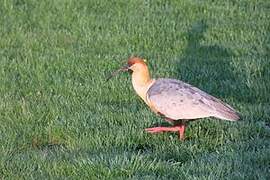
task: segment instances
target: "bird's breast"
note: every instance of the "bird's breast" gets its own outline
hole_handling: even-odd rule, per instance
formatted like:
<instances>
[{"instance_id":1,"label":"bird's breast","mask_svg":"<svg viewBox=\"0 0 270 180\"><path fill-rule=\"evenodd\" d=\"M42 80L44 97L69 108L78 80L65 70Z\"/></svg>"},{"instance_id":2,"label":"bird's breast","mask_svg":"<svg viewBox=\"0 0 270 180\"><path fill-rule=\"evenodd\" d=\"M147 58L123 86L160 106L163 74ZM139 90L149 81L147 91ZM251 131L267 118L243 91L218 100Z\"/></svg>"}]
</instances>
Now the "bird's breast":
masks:
<instances>
[{"instance_id":1,"label":"bird's breast","mask_svg":"<svg viewBox=\"0 0 270 180\"><path fill-rule=\"evenodd\" d=\"M132 81L132 84L135 91L144 101L147 105L148 104L146 96L147 96L147 92L150 87L151 87L154 82L154 80L151 80L151 81L145 84L139 84L135 82L137 81Z\"/></svg>"}]
</instances>

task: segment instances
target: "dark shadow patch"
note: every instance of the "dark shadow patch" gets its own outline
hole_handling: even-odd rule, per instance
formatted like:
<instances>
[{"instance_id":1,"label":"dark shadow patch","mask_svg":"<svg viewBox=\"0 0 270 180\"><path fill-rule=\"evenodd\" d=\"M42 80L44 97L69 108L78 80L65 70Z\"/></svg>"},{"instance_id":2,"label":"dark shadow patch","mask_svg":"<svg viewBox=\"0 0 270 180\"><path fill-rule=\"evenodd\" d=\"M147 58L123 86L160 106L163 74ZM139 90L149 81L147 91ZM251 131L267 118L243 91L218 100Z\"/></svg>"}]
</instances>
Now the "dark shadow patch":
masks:
<instances>
[{"instance_id":1,"label":"dark shadow patch","mask_svg":"<svg viewBox=\"0 0 270 180\"><path fill-rule=\"evenodd\" d=\"M182 146L181 151L177 151L169 149L165 149L163 150L167 152L165 153L159 153L159 159L173 165L174 164L180 164L180 165L185 163L186 162L191 161L189 160L194 158L194 157L193 153L188 149L186 147Z\"/></svg>"},{"instance_id":2,"label":"dark shadow patch","mask_svg":"<svg viewBox=\"0 0 270 180\"><path fill-rule=\"evenodd\" d=\"M266 122L265 125L266 127L270 129L270 123Z\"/></svg>"},{"instance_id":3,"label":"dark shadow patch","mask_svg":"<svg viewBox=\"0 0 270 180\"><path fill-rule=\"evenodd\" d=\"M56 140L51 140L53 141L47 142L41 141L36 138L33 138L31 143L32 147L32 148L37 149L43 151L56 151L60 150L67 149L66 145L65 144L60 142Z\"/></svg>"},{"instance_id":4,"label":"dark shadow patch","mask_svg":"<svg viewBox=\"0 0 270 180\"><path fill-rule=\"evenodd\" d=\"M240 101L250 101L250 99L246 99L241 96L237 96L238 89L241 85L241 88L247 88L243 81L243 77L235 73L233 68L230 63L235 55L232 50L215 44L213 45L202 45L201 40L202 42L204 38L204 34L207 30L208 26L206 22L204 20L196 22L186 34L187 38L187 45L186 49L179 59L177 67L177 76L184 81L196 86L212 95L219 97L232 97ZM230 86L228 86L228 81L230 81Z\"/></svg>"},{"instance_id":5,"label":"dark shadow patch","mask_svg":"<svg viewBox=\"0 0 270 180\"><path fill-rule=\"evenodd\" d=\"M133 148L132 147L133 151L145 153L150 152L152 152L153 148L150 144L148 144L142 143L144 144L138 143L140 144L135 144Z\"/></svg>"},{"instance_id":6,"label":"dark shadow patch","mask_svg":"<svg viewBox=\"0 0 270 180\"><path fill-rule=\"evenodd\" d=\"M46 150L55 151L60 150L67 149L65 145L66 144L58 144L47 143L43 144L38 147L36 147L40 150Z\"/></svg>"},{"instance_id":7,"label":"dark shadow patch","mask_svg":"<svg viewBox=\"0 0 270 180\"><path fill-rule=\"evenodd\" d=\"M155 127L160 127L158 126L166 127L170 127L173 125L171 123L167 122L164 120L162 122L158 122L153 124L154 125L150 125L152 126L148 128Z\"/></svg>"}]
</instances>

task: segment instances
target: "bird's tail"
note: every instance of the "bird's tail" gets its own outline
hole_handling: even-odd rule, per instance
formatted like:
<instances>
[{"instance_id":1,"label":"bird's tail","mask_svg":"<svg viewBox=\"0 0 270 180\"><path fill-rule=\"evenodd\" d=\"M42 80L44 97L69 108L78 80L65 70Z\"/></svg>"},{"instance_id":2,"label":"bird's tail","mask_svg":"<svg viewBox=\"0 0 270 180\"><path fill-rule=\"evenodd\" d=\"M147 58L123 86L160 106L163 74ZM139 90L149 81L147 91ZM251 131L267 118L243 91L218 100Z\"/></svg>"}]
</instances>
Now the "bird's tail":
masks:
<instances>
[{"instance_id":1,"label":"bird's tail","mask_svg":"<svg viewBox=\"0 0 270 180\"><path fill-rule=\"evenodd\" d=\"M232 121L236 121L240 119L240 117L238 113L234 112L221 112L223 113L219 113L214 116L214 117L226 120Z\"/></svg>"},{"instance_id":2,"label":"bird's tail","mask_svg":"<svg viewBox=\"0 0 270 180\"><path fill-rule=\"evenodd\" d=\"M232 121L236 121L240 119L240 115L229 105L223 102L221 103L219 103L219 107L218 107L216 112L214 116L214 117L226 120Z\"/></svg>"}]
</instances>

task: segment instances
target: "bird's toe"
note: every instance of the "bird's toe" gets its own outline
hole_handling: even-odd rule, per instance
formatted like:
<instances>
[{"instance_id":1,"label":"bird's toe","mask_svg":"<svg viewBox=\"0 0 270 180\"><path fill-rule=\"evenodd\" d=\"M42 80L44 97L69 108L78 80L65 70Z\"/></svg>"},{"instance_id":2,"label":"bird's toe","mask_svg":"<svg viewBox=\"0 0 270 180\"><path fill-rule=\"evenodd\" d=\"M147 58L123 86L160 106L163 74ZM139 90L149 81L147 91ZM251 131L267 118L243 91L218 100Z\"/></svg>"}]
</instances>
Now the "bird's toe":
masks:
<instances>
[{"instance_id":1,"label":"bird's toe","mask_svg":"<svg viewBox=\"0 0 270 180\"><path fill-rule=\"evenodd\" d=\"M156 133L161 132L160 128L154 127L152 128L146 128L145 131L147 131L149 133Z\"/></svg>"}]
</instances>

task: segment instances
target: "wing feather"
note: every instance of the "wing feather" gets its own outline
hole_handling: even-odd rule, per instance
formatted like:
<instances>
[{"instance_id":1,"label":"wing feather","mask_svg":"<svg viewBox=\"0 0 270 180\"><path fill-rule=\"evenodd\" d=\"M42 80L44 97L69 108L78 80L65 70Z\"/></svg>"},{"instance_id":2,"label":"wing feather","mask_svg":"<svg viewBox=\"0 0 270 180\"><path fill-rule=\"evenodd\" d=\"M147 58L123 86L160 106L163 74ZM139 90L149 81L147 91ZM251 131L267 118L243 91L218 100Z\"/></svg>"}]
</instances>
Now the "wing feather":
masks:
<instances>
[{"instance_id":1,"label":"wing feather","mask_svg":"<svg viewBox=\"0 0 270 180\"><path fill-rule=\"evenodd\" d=\"M239 119L239 117L233 108L228 105L220 100L214 97L195 87L181 81L172 79L157 79L153 85L149 89L147 93L148 98L150 102L154 107L157 111L165 115L166 117L177 120L178 119L194 119L208 117L212 116L217 117L223 119L231 120L235 120Z\"/></svg>"}]
</instances>

